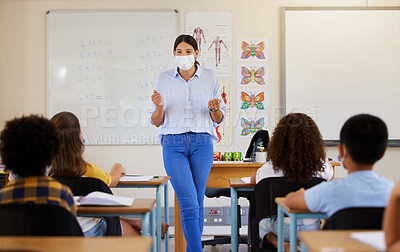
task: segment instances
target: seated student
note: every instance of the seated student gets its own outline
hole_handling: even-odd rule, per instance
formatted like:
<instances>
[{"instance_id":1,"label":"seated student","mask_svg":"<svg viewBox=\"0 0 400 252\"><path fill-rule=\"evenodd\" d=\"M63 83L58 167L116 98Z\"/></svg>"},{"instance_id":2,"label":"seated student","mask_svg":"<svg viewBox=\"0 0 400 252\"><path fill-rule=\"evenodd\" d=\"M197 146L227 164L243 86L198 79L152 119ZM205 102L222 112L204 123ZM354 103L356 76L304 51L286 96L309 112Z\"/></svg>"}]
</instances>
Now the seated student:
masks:
<instances>
[{"instance_id":1,"label":"seated student","mask_svg":"<svg viewBox=\"0 0 400 252\"><path fill-rule=\"evenodd\" d=\"M385 211L383 222L383 231L384 229L387 251L400 251L400 183L393 188L389 202Z\"/></svg>"},{"instance_id":2,"label":"seated student","mask_svg":"<svg viewBox=\"0 0 400 252\"><path fill-rule=\"evenodd\" d=\"M73 114L69 112L60 112L52 117L50 121L54 123L60 143L60 150L53 160L51 167L49 171L49 176L58 177L89 177L96 178L101 180L111 187L115 187L118 183L120 178L126 174L125 168L121 165L117 163L112 166L110 173L102 171L97 165L86 162L82 156L84 151L83 138L78 118ZM106 231L106 225L105 221L98 218L79 217L78 220L81 226L85 236L103 236ZM123 235L138 235L141 230L141 220L121 219ZM168 225L163 223L162 228L162 236L167 232Z\"/></svg>"},{"instance_id":3,"label":"seated student","mask_svg":"<svg viewBox=\"0 0 400 252\"><path fill-rule=\"evenodd\" d=\"M333 177L333 168L326 159L325 146L318 128L314 121L307 115L300 113L292 113L283 117L277 124L267 148L267 162L252 175L251 180L252 184L256 184L265 178L272 177L286 177L290 180L300 183L305 183L315 177L320 177L328 180ZM277 222L276 218L265 218L259 222L260 234L260 238L276 246L277 246ZM298 221L297 225L299 230L315 230L320 228L320 223L319 219L305 219ZM285 218L284 233L285 235L284 240L289 242L289 227L290 225L289 218ZM289 243L284 243L287 248Z\"/></svg>"},{"instance_id":4,"label":"seated student","mask_svg":"<svg viewBox=\"0 0 400 252\"><path fill-rule=\"evenodd\" d=\"M331 181L322 183L307 190L301 189L286 196L285 203L288 207L296 209L307 210L314 212L326 212L329 217L341 209L352 207L385 207L389 201L389 197L394 185L392 181L380 177L372 171L374 163L382 158L387 147L388 133L386 125L380 118L366 114L361 114L352 117L346 121L341 130L340 135L340 143L338 147L339 152L344 168L348 170L348 176L342 179L335 179Z\"/></svg>"},{"instance_id":5,"label":"seated student","mask_svg":"<svg viewBox=\"0 0 400 252\"><path fill-rule=\"evenodd\" d=\"M60 206L66 209L76 216L76 206L70 189L51 178L45 176L46 167L50 165L53 157L57 154L58 148L58 141L54 125L47 119L42 117L31 115L8 121L0 135L0 154L7 170L11 170L16 176L15 180L7 184L0 192L0 204L47 204Z\"/></svg>"}]
</instances>

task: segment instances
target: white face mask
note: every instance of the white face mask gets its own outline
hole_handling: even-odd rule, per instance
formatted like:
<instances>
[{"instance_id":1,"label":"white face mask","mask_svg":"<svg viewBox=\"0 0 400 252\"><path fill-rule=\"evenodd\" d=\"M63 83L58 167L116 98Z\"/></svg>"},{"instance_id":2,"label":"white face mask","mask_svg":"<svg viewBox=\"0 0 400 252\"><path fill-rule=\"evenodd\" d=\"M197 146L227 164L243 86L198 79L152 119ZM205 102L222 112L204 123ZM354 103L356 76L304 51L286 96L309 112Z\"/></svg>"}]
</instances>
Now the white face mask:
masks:
<instances>
[{"instance_id":1,"label":"white face mask","mask_svg":"<svg viewBox=\"0 0 400 252\"><path fill-rule=\"evenodd\" d=\"M187 70L191 69L194 64L195 61L194 54L190 55L182 56L175 56L175 59L174 59L176 66L183 70L187 71Z\"/></svg>"}]
</instances>

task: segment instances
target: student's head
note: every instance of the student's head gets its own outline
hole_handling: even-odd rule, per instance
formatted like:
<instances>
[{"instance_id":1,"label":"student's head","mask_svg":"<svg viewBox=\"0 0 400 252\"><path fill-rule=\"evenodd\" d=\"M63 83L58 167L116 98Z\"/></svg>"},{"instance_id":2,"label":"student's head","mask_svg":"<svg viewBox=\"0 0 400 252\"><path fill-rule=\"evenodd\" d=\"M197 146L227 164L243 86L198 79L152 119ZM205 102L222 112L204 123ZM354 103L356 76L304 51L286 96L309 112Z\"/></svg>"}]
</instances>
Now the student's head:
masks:
<instances>
[{"instance_id":1,"label":"student's head","mask_svg":"<svg viewBox=\"0 0 400 252\"><path fill-rule=\"evenodd\" d=\"M387 146L388 138L388 132L386 124L379 118L368 114L361 114L352 117L346 121L341 130L340 135L340 140L339 151L343 160L348 154L356 164L367 165L372 165L383 156Z\"/></svg>"},{"instance_id":2,"label":"student's head","mask_svg":"<svg viewBox=\"0 0 400 252\"><path fill-rule=\"evenodd\" d=\"M267 149L267 160L272 162L275 171L281 171L291 180L301 183L309 181L317 172L323 170L323 162L326 156L325 151L325 146L318 128L314 121L307 115L300 113L292 113L283 117L278 123L274 131Z\"/></svg>"},{"instance_id":3,"label":"student's head","mask_svg":"<svg viewBox=\"0 0 400 252\"><path fill-rule=\"evenodd\" d=\"M44 117L33 115L13 119L5 123L5 127L1 133L0 140L0 154L3 162L8 170L10 170L15 174L20 177L37 176L41 176L45 175L46 167L50 165L52 159L56 154L58 150L58 140L56 134L54 125L47 119Z\"/></svg>"},{"instance_id":4,"label":"student's head","mask_svg":"<svg viewBox=\"0 0 400 252\"><path fill-rule=\"evenodd\" d=\"M175 58L175 63L176 61L177 66L181 68L178 63L181 63L177 61L180 61L182 58L178 60L177 56L186 56L193 55L194 57L194 64L200 65L198 61L196 60L198 56L199 52L197 43L195 39L190 35L182 34L176 38L173 49L174 54ZM183 67L182 69L184 70L188 70Z\"/></svg>"},{"instance_id":5,"label":"student's head","mask_svg":"<svg viewBox=\"0 0 400 252\"><path fill-rule=\"evenodd\" d=\"M58 139L60 143L59 152L54 158L49 173L50 176L59 177L79 177L83 175L86 171L85 167L85 162L82 156L84 151L84 146L82 140L82 135L80 126L78 118L72 113L68 112L60 112L52 117L50 120L55 126Z\"/></svg>"}]
</instances>

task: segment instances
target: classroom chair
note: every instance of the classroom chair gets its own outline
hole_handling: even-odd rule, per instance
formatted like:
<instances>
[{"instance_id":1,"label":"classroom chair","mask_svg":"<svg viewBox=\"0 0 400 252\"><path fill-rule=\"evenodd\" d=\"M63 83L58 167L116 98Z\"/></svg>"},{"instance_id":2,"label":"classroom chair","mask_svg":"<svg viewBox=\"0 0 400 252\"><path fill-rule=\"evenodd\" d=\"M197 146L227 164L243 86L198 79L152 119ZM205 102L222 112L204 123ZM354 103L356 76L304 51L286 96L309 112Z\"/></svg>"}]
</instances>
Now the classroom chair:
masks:
<instances>
[{"instance_id":1,"label":"classroom chair","mask_svg":"<svg viewBox=\"0 0 400 252\"><path fill-rule=\"evenodd\" d=\"M323 229L326 230L331 230L368 229L382 229L382 224L384 209L386 208L380 207L352 207L340 210L335 213L329 218L327 220Z\"/></svg>"},{"instance_id":2,"label":"classroom chair","mask_svg":"<svg viewBox=\"0 0 400 252\"><path fill-rule=\"evenodd\" d=\"M254 252L257 251L276 251L276 248L272 245L268 243L264 243L259 236L259 222L265 218L277 217L277 206L274 200L277 197L284 197L289 193L297 190L301 188L307 189L326 180L322 178L313 178L308 182L304 184L300 184L290 181L285 177L273 177L271 178L266 178L260 181L255 187L253 193L253 197L251 198L249 212L249 243L250 251Z\"/></svg>"},{"instance_id":3,"label":"classroom chair","mask_svg":"<svg viewBox=\"0 0 400 252\"><path fill-rule=\"evenodd\" d=\"M65 178L55 177L59 182L69 187L75 196L85 196L90 193L94 191L98 191L113 194L110 188L102 181L98 179L94 178L87 178L83 177L79 178ZM121 236L122 234L121 230L120 217L116 216L103 217L107 224L106 236Z\"/></svg>"},{"instance_id":4,"label":"classroom chair","mask_svg":"<svg viewBox=\"0 0 400 252\"><path fill-rule=\"evenodd\" d=\"M8 179L7 174L3 173L0 173L0 189L4 187L6 185L7 179Z\"/></svg>"},{"instance_id":5,"label":"classroom chair","mask_svg":"<svg viewBox=\"0 0 400 252\"><path fill-rule=\"evenodd\" d=\"M267 147L269 140L269 135L268 130L260 130L252 137L249 145L246 152L245 158L252 158L252 161L255 161L255 154L257 146L261 141L264 147ZM231 192L230 188L206 188L205 196L209 198L218 198L222 196L227 197L231 197ZM231 244L231 236L214 236L214 239L202 241L202 245L212 245L214 246L218 244ZM246 191L238 191L238 198L243 197L250 201L252 196L252 192ZM248 240L247 237L242 236L238 235L238 244L248 244ZM241 219L239 214L238 217L238 229L241 228ZM238 213L240 213L240 205L238 205Z\"/></svg>"},{"instance_id":6,"label":"classroom chair","mask_svg":"<svg viewBox=\"0 0 400 252\"><path fill-rule=\"evenodd\" d=\"M269 136L269 132L266 130L260 130L253 136L246 152L245 158L252 158L252 161L255 161L255 154L257 146L261 141L265 148L268 144L270 139ZM211 198L218 198L222 196L226 197L230 197L230 188L206 188L205 196ZM230 244L231 242L230 236L214 236L214 239L202 241L202 246L207 245L212 245L214 246L218 244ZM238 191L238 197L245 197L250 201L252 196L252 192L246 191ZM248 244L248 240L247 237L242 236L238 235L238 244ZM238 214L238 228L239 230L241 226L241 219L240 214ZM240 205L238 205L238 213L240 212Z\"/></svg>"},{"instance_id":7,"label":"classroom chair","mask_svg":"<svg viewBox=\"0 0 400 252\"><path fill-rule=\"evenodd\" d=\"M62 207L54 205L26 204L14 205L1 204L0 207L0 235L5 236L83 236L82 231L75 217L69 211Z\"/></svg>"}]
</instances>

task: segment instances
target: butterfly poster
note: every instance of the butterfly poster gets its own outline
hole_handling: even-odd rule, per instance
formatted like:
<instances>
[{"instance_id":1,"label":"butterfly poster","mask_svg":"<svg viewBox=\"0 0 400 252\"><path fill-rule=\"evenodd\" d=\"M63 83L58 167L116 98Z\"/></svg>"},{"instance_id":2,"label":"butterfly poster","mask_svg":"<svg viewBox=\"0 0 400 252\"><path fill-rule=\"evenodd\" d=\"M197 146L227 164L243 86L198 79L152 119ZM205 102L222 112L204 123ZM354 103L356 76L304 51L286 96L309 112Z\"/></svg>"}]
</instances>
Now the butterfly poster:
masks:
<instances>
[{"instance_id":1,"label":"butterfly poster","mask_svg":"<svg viewBox=\"0 0 400 252\"><path fill-rule=\"evenodd\" d=\"M253 88L255 89L238 89L237 105L239 110L254 111L267 112L268 110L269 98L268 89L259 89Z\"/></svg>"},{"instance_id":2,"label":"butterfly poster","mask_svg":"<svg viewBox=\"0 0 400 252\"><path fill-rule=\"evenodd\" d=\"M239 137L250 137L250 138L257 132L263 129L268 128L268 119L267 114L260 114L260 115L252 117L248 117L246 116L240 115L237 121L238 124L236 128L237 128L237 133Z\"/></svg>"},{"instance_id":3,"label":"butterfly poster","mask_svg":"<svg viewBox=\"0 0 400 252\"><path fill-rule=\"evenodd\" d=\"M240 63L236 65L238 66L237 73L237 82L238 86L249 87L253 86L254 87L264 87L268 85L269 83L269 69L267 64L247 63Z\"/></svg>"},{"instance_id":4,"label":"butterfly poster","mask_svg":"<svg viewBox=\"0 0 400 252\"><path fill-rule=\"evenodd\" d=\"M268 60L269 56L269 43L267 39L245 38L241 39L238 39L238 59L244 61L264 61Z\"/></svg>"}]
</instances>

